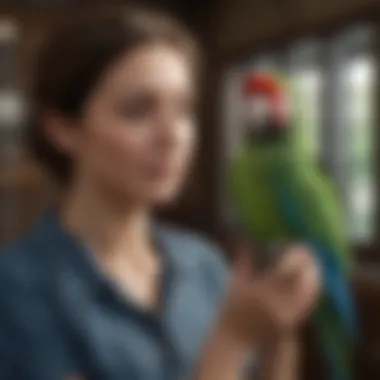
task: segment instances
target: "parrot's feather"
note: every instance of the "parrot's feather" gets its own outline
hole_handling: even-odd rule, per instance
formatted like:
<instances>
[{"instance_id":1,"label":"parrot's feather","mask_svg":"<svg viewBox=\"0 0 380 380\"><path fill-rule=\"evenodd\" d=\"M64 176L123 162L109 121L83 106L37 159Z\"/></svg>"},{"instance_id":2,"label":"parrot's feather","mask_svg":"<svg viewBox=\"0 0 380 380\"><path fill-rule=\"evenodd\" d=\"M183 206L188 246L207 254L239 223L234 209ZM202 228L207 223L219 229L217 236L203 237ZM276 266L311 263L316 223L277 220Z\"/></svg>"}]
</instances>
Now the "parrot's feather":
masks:
<instances>
[{"instance_id":1,"label":"parrot's feather","mask_svg":"<svg viewBox=\"0 0 380 380\"><path fill-rule=\"evenodd\" d=\"M332 186L327 179L314 167L303 162L282 162L272 171L271 180L276 182L272 184L276 190L276 198L281 201L280 206L287 223L296 231L298 236L306 236L310 237L333 250L336 258L346 271L348 271L350 260L349 248L346 224L344 219L343 212L340 202Z\"/></svg>"},{"instance_id":2,"label":"parrot's feather","mask_svg":"<svg viewBox=\"0 0 380 380\"><path fill-rule=\"evenodd\" d=\"M354 307L349 286L348 259L348 250L345 238L346 234L338 207L332 191L317 173L313 170L306 171L294 169L286 172L282 170L272 174L273 186L276 190L277 198L282 215L286 222L292 229L297 236L301 237L307 243L311 245L316 252L323 272L324 291L334 300L334 305L348 331L352 332L356 323L354 319Z\"/></svg>"},{"instance_id":3,"label":"parrot's feather","mask_svg":"<svg viewBox=\"0 0 380 380\"><path fill-rule=\"evenodd\" d=\"M311 246L322 269L324 301L320 304L316 314L318 330L317 334L322 333L321 346L328 361L332 363L331 375L333 380L346 380L351 372L350 352L346 348L352 345L357 334L356 328L357 324L355 313L355 308L349 281L347 237L338 204L332 190L318 173L314 170L306 170L300 165L288 165L288 171L278 170L272 172L272 184L276 192L276 197L282 216L295 234Z\"/></svg>"},{"instance_id":4,"label":"parrot's feather","mask_svg":"<svg viewBox=\"0 0 380 380\"><path fill-rule=\"evenodd\" d=\"M278 207L273 201L275 195L271 184L266 177L266 171L261 169L262 160L256 160L249 150L242 150L232 164L229 180L229 191L232 204L237 212L239 219L244 226L244 231L248 237L252 237L256 243L264 243L271 242L274 236L278 239L286 240L291 236L290 231L279 217Z\"/></svg>"},{"instance_id":5,"label":"parrot's feather","mask_svg":"<svg viewBox=\"0 0 380 380\"><path fill-rule=\"evenodd\" d=\"M352 355L353 349L347 341L346 334L338 319L334 313L334 310L329 299L325 298L322 299L318 309L315 314L313 320L316 333L317 342L322 351L322 355L326 360L327 368L331 379L336 380L353 380L352 359Z\"/></svg>"}]
</instances>

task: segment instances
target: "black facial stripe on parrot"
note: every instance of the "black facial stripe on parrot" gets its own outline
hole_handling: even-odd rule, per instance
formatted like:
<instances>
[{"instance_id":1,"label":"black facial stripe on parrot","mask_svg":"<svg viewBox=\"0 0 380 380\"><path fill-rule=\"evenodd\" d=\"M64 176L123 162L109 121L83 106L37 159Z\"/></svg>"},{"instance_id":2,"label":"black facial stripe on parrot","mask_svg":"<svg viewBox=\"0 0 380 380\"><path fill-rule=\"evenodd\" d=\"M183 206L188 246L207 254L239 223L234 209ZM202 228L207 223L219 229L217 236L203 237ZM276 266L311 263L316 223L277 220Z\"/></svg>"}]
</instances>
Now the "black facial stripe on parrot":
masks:
<instances>
[{"instance_id":1,"label":"black facial stripe on parrot","mask_svg":"<svg viewBox=\"0 0 380 380\"><path fill-rule=\"evenodd\" d=\"M282 126L277 123L269 123L260 129L250 128L248 129L247 136L248 141L254 143L258 143L262 144L267 143L272 143L278 141L280 141L286 136L289 129L286 125Z\"/></svg>"}]
</instances>

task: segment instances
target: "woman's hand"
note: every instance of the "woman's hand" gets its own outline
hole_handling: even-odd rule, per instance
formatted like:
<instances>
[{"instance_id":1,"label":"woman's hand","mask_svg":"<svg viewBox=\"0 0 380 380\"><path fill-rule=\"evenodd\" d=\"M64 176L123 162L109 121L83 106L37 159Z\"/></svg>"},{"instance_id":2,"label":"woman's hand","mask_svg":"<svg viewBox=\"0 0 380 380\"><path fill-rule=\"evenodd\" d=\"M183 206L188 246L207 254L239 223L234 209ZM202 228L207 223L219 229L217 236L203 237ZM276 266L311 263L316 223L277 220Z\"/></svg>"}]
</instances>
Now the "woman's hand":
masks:
<instances>
[{"instance_id":1,"label":"woman's hand","mask_svg":"<svg viewBox=\"0 0 380 380\"><path fill-rule=\"evenodd\" d=\"M222 313L220 321L222 328L234 342L248 348L254 343L258 345L289 336L309 314L313 309L320 291L320 274L316 262L308 248L303 246L295 246L288 249L277 264L267 272L255 276L250 252L244 250L238 254L237 262L234 269L229 291Z\"/></svg>"}]
</instances>

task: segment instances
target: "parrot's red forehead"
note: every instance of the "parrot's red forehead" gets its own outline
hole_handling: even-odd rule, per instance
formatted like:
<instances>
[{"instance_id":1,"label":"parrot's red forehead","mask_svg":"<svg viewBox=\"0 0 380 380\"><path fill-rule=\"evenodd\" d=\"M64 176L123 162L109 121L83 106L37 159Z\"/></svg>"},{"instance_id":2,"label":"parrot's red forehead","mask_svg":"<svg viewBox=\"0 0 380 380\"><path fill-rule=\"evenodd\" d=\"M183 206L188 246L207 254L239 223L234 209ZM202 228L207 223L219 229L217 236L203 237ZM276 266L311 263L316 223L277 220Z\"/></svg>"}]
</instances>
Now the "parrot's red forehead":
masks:
<instances>
[{"instance_id":1,"label":"parrot's red forehead","mask_svg":"<svg viewBox=\"0 0 380 380\"><path fill-rule=\"evenodd\" d=\"M257 93L271 96L281 93L283 90L278 80L275 76L265 73L255 73L248 76L243 82L243 86L242 90L244 95L249 95Z\"/></svg>"}]
</instances>

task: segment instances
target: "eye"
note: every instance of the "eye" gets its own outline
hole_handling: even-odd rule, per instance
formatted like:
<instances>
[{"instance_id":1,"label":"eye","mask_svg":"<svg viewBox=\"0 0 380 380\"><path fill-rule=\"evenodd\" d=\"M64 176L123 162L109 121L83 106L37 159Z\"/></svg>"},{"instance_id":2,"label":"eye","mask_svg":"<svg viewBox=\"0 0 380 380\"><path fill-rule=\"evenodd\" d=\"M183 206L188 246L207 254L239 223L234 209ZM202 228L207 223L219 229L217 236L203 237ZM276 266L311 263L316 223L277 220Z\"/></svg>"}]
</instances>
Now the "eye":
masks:
<instances>
[{"instance_id":1,"label":"eye","mask_svg":"<svg viewBox=\"0 0 380 380\"><path fill-rule=\"evenodd\" d=\"M119 106L119 113L125 118L132 121L137 121L145 119L151 116L155 109L156 103L152 96L146 95L141 96L137 96L133 98L129 99L125 99Z\"/></svg>"}]
</instances>

